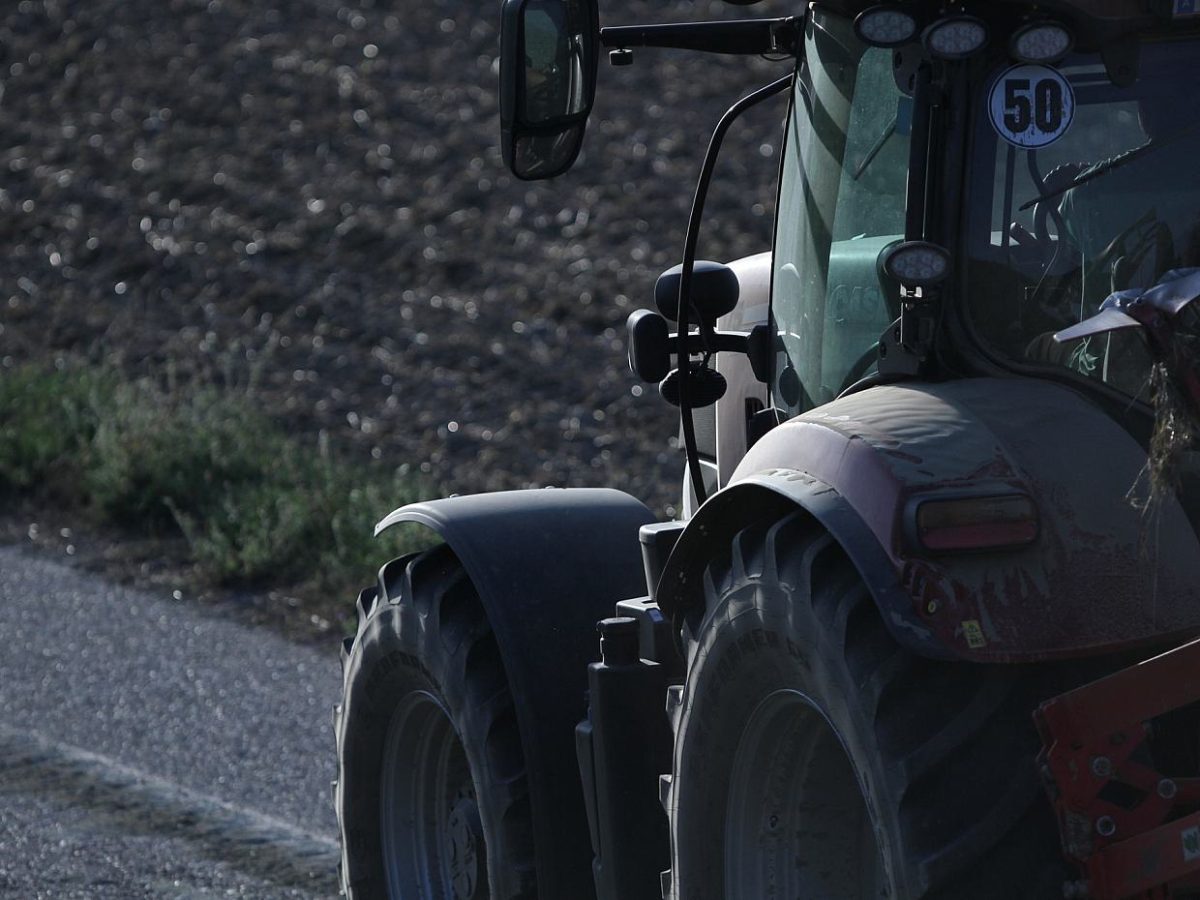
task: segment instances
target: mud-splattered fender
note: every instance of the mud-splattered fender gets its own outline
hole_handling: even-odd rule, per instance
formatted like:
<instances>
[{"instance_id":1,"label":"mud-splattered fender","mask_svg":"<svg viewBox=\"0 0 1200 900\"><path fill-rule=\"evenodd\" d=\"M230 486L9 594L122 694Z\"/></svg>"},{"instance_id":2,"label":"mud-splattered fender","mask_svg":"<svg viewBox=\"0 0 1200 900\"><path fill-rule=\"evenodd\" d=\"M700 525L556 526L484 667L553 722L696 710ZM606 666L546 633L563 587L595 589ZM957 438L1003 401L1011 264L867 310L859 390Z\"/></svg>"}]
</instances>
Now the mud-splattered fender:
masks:
<instances>
[{"instance_id":1,"label":"mud-splattered fender","mask_svg":"<svg viewBox=\"0 0 1200 900\"><path fill-rule=\"evenodd\" d=\"M1139 642L1185 635L1200 629L1200 545L1177 499L1166 498L1149 521L1126 498L1146 464L1145 452L1125 431L1077 392L1049 382L1029 379L971 379L943 383L881 386L835 401L776 428L751 449L733 474L731 488L768 479L778 487L777 470L792 470L829 486L863 525L854 538L841 539L852 559L872 557L866 577L895 636L914 648L916 630L897 630L899 620L932 633L945 653L973 660L1015 662L1085 654ZM911 519L920 500L965 493L991 494L1022 493L1033 499L1040 520L1037 539L1017 549L934 554L915 545ZM890 569L890 590L881 594L880 554ZM898 610L895 589L907 596L907 610ZM860 541L873 542L878 552L853 546Z\"/></svg>"},{"instance_id":2,"label":"mud-splattered fender","mask_svg":"<svg viewBox=\"0 0 1200 900\"><path fill-rule=\"evenodd\" d=\"M954 658L929 625L914 614L910 595L899 585L894 565L860 515L830 485L796 469L774 469L749 475L711 497L695 514L676 543L661 575L655 597L665 615L673 620L679 611L700 600L698 590L707 562L727 550L737 532L755 522L783 517L800 507L814 517L846 551L875 600L889 630L898 641L920 655L935 658Z\"/></svg>"},{"instance_id":3,"label":"mud-splattered fender","mask_svg":"<svg viewBox=\"0 0 1200 900\"><path fill-rule=\"evenodd\" d=\"M599 658L595 622L613 614L616 602L645 594L645 579L638 537L639 528L655 518L636 498L612 489L542 489L464 496L409 505L392 512L377 525L376 534L398 522L416 522L434 530L454 551L479 594L495 636L516 703L516 713L526 759L535 835L539 896L585 898L595 894L591 870L592 853L575 750L574 727L586 714L587 664Z\"/></svg>"}]
</instances>

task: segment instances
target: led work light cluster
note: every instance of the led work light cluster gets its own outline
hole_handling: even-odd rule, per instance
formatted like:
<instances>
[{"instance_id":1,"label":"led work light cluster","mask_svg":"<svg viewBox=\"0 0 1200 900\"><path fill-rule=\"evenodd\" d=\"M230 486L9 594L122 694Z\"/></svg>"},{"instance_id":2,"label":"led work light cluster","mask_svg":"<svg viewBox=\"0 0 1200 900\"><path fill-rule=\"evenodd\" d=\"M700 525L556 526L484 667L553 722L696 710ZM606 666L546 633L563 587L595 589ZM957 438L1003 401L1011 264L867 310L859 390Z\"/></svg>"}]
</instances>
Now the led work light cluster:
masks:
<instances>
[{"instance_id":1,"label":"led work light cluster","mask_svg":"<svg viewBox=\"0 0 1200 900\"><path fill-rule=\"evenodd\" d=\"M951 260L948 251L938 245L924 241L907 241L888 248L881 254L879 263L885 275L904 287L928 289L936 286L946 279L950 270Z\"/></svg>"},{"instance_id":2,"label":"led work light cluster","mask_svg":"<svg viewBox=\"0 0 1200 900\"><path fill-rule=\"evenodd\" d=\"M978 17L963 13L950 13L923 25L912 11L899 3L885 3L867 8L855 19L855 30L861 40L871 46L893 48L920 41L932 57L948 60L967 59L987 46L990 37L986 23ZM1009 42L1009 52L1014 59L1022 63L1045 64L1056 62L1070 51L1074 43L1073 34L1062 24L1049 20L1034 20L1014 32Z\"/></svg>"}]
</instances>

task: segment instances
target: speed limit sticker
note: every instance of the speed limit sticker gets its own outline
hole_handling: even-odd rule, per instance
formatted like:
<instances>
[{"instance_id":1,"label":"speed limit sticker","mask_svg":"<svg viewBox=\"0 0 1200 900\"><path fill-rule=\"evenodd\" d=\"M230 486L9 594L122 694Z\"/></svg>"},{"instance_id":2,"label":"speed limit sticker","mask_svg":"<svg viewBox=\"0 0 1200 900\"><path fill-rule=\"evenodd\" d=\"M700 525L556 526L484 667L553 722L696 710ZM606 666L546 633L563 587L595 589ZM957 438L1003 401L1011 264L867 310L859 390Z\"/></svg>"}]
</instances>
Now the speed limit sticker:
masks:
<instances>
[{"instance_id":1,"label":"speed limit sticker","mask_svg":"<svg viewBox=\"0 0 1200 900\"><path fill-rule=\"evenodd\" d=\"M1037 65L1017 65L1004 72L992 87L989 98L989 108L991 123L1000 136L1010 143L1023 148L1035 149L1049 145L1063 136L1071 125L1075 110L1075 96L1069 81L1053 68Z\"/></svg>"}]
</instances>

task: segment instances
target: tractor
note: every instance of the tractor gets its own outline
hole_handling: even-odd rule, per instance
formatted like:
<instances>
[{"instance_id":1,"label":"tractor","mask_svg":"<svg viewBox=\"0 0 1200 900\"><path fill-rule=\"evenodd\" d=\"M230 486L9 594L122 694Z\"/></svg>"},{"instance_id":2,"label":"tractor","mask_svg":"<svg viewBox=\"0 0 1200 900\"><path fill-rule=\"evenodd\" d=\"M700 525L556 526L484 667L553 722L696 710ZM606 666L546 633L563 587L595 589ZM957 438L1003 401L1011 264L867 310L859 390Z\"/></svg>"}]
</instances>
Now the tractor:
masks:
<instances>
[{"instance_id":1,"label":"tractor","mask_svg":"<svg viewBox=\"0 0 1200 900\"><path fill-rule=\"evenodd\" d=\"M600 27L596 0L504 0L501 11L501 135L505 162L519 179L554 178L579 157L603 53L618 67L657 47L781 59L787 74L738 100L716 126L700 175L680 264L657 279L652 306L629 316L629 365L680 411L683 511L665 522L619 490L551 488L448 498L396 509L376 529L416 522L436 532L436 547L388 562L358 599L358 632L343 645L343 697L335 712L342 889L353 900L637 900L1158 898L1200 895L1200 642L1200 468L1194 446L1200 422L1200 5L1193 0L810 0L785 17ZM705 198L723 138L742 111L775 97L786 109L772 247L726 264L696 258Z\"/></svg>"}]
</instances>

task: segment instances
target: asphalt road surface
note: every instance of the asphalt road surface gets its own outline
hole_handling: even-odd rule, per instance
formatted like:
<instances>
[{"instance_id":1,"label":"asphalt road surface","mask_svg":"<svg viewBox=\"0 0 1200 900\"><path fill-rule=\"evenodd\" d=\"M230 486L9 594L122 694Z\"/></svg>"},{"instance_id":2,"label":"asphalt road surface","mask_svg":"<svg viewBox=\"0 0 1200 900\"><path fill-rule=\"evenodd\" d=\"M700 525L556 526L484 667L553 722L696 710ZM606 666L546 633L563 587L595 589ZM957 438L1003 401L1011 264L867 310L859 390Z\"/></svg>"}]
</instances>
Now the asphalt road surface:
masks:
<instances>
[{"instance_id":1,"label":"asphalt road surface","mask_svg":"<svg viewBox=\"0 0 1200 900\"><path fill-rule=\"evenodd\" d=\"M339 689L336 651L322 652L212 616L186 602L98 582L93 577L13 547L0 548L0 898L60 900L247 897L327 897L336 895L337 848L329 785L335 771L330 711Z\"/></svg>"}]
</instances>

